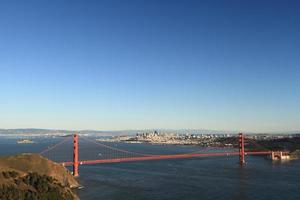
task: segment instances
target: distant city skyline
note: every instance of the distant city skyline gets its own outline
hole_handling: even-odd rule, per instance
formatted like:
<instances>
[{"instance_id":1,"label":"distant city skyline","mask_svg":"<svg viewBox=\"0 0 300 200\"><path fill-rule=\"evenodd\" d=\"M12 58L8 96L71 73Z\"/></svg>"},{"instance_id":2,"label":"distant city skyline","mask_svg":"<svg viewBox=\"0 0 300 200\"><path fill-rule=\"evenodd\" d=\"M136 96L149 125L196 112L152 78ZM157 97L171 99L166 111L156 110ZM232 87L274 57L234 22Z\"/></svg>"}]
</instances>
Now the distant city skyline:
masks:
<instances>
[{"instance_id":1,"label":"distant city skyline","mask_svg":"<svg viewBox=\"0 0 300 200\"><path fill-rule=\"evenodd\" d=\"M300 36L300 2L296 1L205 1L170 1L166 0L140 1L136 0L116 1L17 1L0 1L0 128L33 128L83 130L188 129L234 130L252 132L300 131L300 77Z\"/></svg>"}]
</instances>

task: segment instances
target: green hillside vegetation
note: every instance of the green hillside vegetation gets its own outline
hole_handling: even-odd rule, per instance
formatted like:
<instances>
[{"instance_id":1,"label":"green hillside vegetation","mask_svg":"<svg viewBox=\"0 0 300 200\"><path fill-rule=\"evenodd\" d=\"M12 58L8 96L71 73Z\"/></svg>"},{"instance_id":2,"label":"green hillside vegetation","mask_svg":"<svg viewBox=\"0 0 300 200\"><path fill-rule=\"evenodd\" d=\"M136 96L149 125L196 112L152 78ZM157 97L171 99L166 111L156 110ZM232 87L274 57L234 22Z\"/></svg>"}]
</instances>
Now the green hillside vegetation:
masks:
<instances>
[{"instance_id":1,"label":"green hillside vegetation","mask_svg":"<svg viewBox=\"0 0 300 200\"><path fill-rule=\"evenodd\" d=\"M0 174L1 179L7 179L6 184L0 185L0 200L17 200L21 199L28 200L37 200L41 199L46 200L72 200L76 198L70 189L64 187L53 178L45 175L40 175L36 173L30 173L23 177L19 176L18 172L12 171L7 172L2 172L2 178Z\"/></svg>"},{"instance_id":2,"label":"green hillside vegetation","mask_svg":"<svg viewBox=\"0 0 300 200\"><path fill-rule=\"evenodd\" d=\"M37 154L21 154L21 155L5 157L0 158L0 199L4 200L8 199L12 200L17 199L40 199L63 200L78 199L78 197L73 193L71 189L79 186L79 184L66 168L43 157Z\"/></svg>"},{"instance_id":3,"label":"green hillside vegetation","mask_svg":"<svg viewBox=\"0 0 300 200\"><path fill-rule=\"evenodd\" d=\"M246 151L247 150L259 150L264 151L268 150L279 151L288 151L293 152L299 149L300 149L300 137L296 137L294 138L284 138L265 140L252 140L246 139L245 144ZM228 138L218 138L217 141L221 144L219 145L225 144L229 144L227 143L233 144L233 147L238 148L238 139L235 137L230 137Z\"/></svg>"}]
</instances>

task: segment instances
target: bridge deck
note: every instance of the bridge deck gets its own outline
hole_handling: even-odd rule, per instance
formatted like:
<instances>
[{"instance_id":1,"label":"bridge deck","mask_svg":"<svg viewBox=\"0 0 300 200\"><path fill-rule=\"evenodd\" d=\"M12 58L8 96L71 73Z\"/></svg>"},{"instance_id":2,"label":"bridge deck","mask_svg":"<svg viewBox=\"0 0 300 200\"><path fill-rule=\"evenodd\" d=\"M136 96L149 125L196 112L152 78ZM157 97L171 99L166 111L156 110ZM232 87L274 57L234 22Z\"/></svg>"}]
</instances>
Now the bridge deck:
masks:
<instances>
[{"instance_id":1,"label":"bridge deck","mask_svg":"<svg viewBox=\"0 0 300 200\"><path fill-rule=\"evenodd\" d=\"M85 160L79 161L79 164L82 165L98 164L111 163L130 162L137 161L156 160L173 159L191 158L204 157L214 157L239 156L239 152L222 152L220 153L197 153L187 154L167 155L159 155L147 156L139 157L119 158L108 159L90 160ZM271 151L259 151L255 152L245 152L245 155L266 155L271 154ZM73 161L68 161L70 162L66 162L60 163L65 166L69 166L73 165Z\"/></svg>"}]
</instances>

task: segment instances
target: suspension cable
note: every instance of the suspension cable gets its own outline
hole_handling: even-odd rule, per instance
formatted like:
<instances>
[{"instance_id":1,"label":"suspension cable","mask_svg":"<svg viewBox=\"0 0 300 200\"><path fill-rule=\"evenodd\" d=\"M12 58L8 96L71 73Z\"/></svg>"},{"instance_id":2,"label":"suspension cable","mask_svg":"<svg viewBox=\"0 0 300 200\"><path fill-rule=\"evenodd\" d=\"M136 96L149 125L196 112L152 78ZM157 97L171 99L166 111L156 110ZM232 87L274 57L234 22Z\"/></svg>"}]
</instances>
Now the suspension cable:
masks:
<instances>
[{"instance_id":1,"label":"suspension cable","mask_svg":"<svg viewBox=\"0 0 300 200\"><path fill-rule=\"evenodd\" d=\"M99 146L107 148L113 150L125 153L140 155L145 156L154 156L150 154L146 154L135 152L133 152L129 151L116 148L100 143L88 138L83 136L84 137L80 137L85 140L93 143Z\"/></svg>"},{"instance_id":2,"label":"suspension cable","mask_svg":"<svg viewBox=\"0 0 300 200\"><path fill-rule=\"evenodd\" d=\"M52 150L58 146L59 146L71 139L70 135L69 137L68 135L65 139L51 147L49 147L47 148L38 154L42 155L47 152Z\"/></svg>"}]
</instances>

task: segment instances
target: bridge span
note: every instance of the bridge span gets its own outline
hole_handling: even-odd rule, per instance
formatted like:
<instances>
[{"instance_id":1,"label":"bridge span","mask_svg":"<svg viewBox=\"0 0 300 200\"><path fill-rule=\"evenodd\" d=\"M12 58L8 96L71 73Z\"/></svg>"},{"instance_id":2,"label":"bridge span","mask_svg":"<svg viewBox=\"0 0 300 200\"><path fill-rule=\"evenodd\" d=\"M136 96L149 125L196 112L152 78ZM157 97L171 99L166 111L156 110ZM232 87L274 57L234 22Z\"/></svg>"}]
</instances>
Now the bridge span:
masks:
<instances>
[{"instance_id":1,"label":"bridge span","mask_svg":"<svg viewBox=\"0 0 300 200\"><path fill-rule=\"evenodd\" d=\"M196 158L205 157L218 157L235 156L239 156L239 152L223 152L221 153L195 153L187 154L167 155L156 155L144 157L123 158L104 159L94 160L86 160L78 161L78 165L82 165L100 164L111 163L129 162L138 161L159 160L172 159ZM262 151L258 152L245 152L245 155L269 155L273 152L271 151ZM71 161L67 162L62 162L61 164L65 166L72 166L74 162Z\"/></svg>"},{"instance_id":2,"label":"bridge span","mask_svg":"<svg viewBox=\"0 0 300 200\"><path fill-rule=\"evenodd\" d=\"M101 159L87 160L79 160L79 150L78 148L79 136L76 134L73 135L73 160L69 161L59 162L64 166L73 166L73 175L78 177L79 173L78 166L81 165L89 165L96 164L115 163L127 162L142 161L161 160L170 159L178 159L193 158L216 157L221 157L238 156L240 165L245 165L245 155L271 155L279 155L288 154L288 152L279 152L274 154L274 151L245 151L245 135L239 132L238 137L238 152L222 152L198 153L200 152L178 154L160 155L145 154L133 152L113 147L103 144L101 144L93 140L88 139L83 137L83 139L87 140L102 147L115 151L135 155L131 157L110 157ZM63 141L43 151L41 154L45 152L49 151L64 143Z\"/></svg>"}]
</instances>

